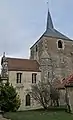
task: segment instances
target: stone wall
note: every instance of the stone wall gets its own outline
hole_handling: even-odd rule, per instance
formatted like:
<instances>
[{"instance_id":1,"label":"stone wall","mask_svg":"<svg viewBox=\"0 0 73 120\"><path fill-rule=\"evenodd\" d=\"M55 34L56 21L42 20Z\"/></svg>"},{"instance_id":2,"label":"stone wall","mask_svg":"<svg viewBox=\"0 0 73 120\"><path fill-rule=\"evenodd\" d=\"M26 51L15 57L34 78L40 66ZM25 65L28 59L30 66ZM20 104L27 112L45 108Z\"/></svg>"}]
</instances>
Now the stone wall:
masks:
<instances>
[{"instance_id":1,"label":"stone wall","mask_svg":"<svg viewBox=\"0 0 73 120\"><path fill-rule=\"evenodd\" d=\"M63 105L61 106L66 105L65 96L66 90L64 89L60 89L59 93L60 91L60 102L59 100L60 104L61 105Z\"/></svg>"},{"instance_id":2,"label":"stone wall","mask_svg":"<svg viewBox=\"0 0 73 120\"><path fill-rule=\"evenodd\" d=\"M40 68L42 72L42 80L49 79L51 82L54 79L58 79L60 80L69 75L73 72L73 41L69 40L62 40L63 44L63 48L62 49L58 49L58 40L60 39L49 37L51 38L47 37L42 37L31 49L32 53L30 57L30 59L36 59L40 64ZM37 46L37 52L36 49L36 44Z\"/></svg>"},{"instance_id":3,"label":"stone wall","mask_svg":"<svg viewBox=\"0 0 73 120\"><path fill-rule=\"evenodd\" d=\"M34 100L33 99L30 94L31 90L32 80L32 73L36 73L37 74L36 79L36 85L41 79L41 72L34 72L20 71L9 71L8 76L9 74L9 80L10 84L12 84L14 88L15 86L17 93L18 91L18 95L20 96L21 101L21 105L19 109L19 110L23 111L21 110L27 110L40 108L40 107L39 103ZM22 73L22 76L21 83L18 83L16 82L17 78L16 77L16 73ZM26 106L26 95L29 94L30 96L30 106Z\"/></svg>"},{"instance_id":4,"label":"stone wall","mask_svg":"<svg viewBox=\"0 0 73 120\"><path fill-rule=\"evenodd\" d=\"M72 87L68 87L66 88L67 94L69 97L69 104L71 108L72 114L73 112L73 85Z\"/></svg>"}]
</instances>

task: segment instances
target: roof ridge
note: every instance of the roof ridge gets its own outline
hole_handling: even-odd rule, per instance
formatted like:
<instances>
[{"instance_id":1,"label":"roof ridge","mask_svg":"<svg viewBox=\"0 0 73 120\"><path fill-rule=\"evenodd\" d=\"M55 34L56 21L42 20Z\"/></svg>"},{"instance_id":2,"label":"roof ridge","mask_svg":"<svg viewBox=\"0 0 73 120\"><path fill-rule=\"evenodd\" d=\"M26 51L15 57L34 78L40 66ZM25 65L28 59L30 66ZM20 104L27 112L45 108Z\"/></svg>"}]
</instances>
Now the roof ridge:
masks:
<instances>
[{"instance_id":1,"label":"roof ridge","mask_svg":"<svg viewBox=\"0 0 73 120\"><path fill-rule=\"evenodd\" d=\"M10 59L21 60L27 60L34 61L38 61L36 60L29 59L25 58L27 59L22 58L18 58L10 57L6 57L6 59Z\"/></svg>"}]
</instances>

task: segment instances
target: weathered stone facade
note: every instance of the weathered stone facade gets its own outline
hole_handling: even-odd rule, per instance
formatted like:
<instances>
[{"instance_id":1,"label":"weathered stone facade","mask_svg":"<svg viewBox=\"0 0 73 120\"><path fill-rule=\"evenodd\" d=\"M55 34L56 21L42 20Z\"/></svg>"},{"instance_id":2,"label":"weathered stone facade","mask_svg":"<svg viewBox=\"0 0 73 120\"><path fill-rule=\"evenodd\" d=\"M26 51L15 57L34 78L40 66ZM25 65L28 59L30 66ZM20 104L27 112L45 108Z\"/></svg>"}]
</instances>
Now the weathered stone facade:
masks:
<instances>
[{"instance_id":1,"label":"weathered stone facade","mask_svg":"<svg viewBox=\"0 0 73 120\"><path fill-rule=\"evenodd\" d=\"M35 72L31 71L33 72L30 71L10 71L8 72L9 78L10 85L11 83L15 89L16 87L16 90L18 94L20 97L21 101L21 105L19 109L19 111L25 110L29 110L36 109L40 108L40 104L38 104L38 102L33 99L30 93L31 91L31 86L33 85L32 80L32 74L34 74L32 73L37 74L36 79L36 85L41 79L41 72ZM16 75L18 72L23 74L22 75L21 83L17 83L16 80ZM29 95L30 95L30 105L27 106L26 103L26 96Z\"/></svg>"},{"instance_id":2,"label":"weathered stone facade","mask_svg":"<svg viewBox=\"0 0 73 120\"><path fill-rule=\"evenodd\" d=\"M11 85L12 83L12 85L16 90L16 91L18 94L20 98L21 102L20 108L18 109L19 111L28 110L36 109L41 108L41 106L38 102L33 99L31 93L32 85L37 84L41 81L41 71L40 71L38 62L34 60L27 59L13 58L9 58L5 57L5 54L2 58L2 64L1 79L3 84L5 84L7 81L8 80Z\"/></svg>"},{"instance_id":3,"label":"weathered stone facade","mask_svg":"<svg viewBox=\"0 0 73 120\"><path fill-rule=\"evenodd\" d=\"M66 91L69 98L69 103L72 114L73 112L73 86L68 86L67 88L66 86Z\"/></svg>"},{"instance_id":4,"label":"weathered stone facade","mask_svg":"<svg viewBox=\"0 0 73 120\"><path fill-rule=\"evenodd\" d=\"M45 34L45 32L42 36L30 49L31 55L30 54L30 59L34 59L38 61L40 65L40 68L42 72L42 80L49 79L51 81L55 79L56 80L60 80L69 75L73 72L73 41L70 39L64 36L60 33L57 33L57 30L55 34L55 29L53 28L53 24L51 18L50 13L48 13L48 19L47 26L48 26L46 30L47 34L46 36ZM61 41L62 47L63 48L59 48L58 41Z\"/></svg>"}]
</instances>

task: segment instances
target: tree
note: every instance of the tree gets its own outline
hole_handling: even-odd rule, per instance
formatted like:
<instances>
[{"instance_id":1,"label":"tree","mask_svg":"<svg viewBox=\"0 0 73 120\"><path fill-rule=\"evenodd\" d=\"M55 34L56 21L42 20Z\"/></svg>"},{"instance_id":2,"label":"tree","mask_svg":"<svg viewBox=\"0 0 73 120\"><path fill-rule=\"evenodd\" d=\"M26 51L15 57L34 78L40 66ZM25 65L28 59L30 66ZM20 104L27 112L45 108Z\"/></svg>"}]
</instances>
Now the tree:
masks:
<instances>
[{"instance_id":1,"label":"tree","mask_svg":"<svg viewBox=\"0 0 73 120\"><path fill-rule=\"evenodd\" d=\"M50 96L52 101L50 102L52 102L51 105L51 107L53 102L54 106L59 106L59 99L60 95L58 89L57 89L51 85L50 86Z\"/></svg>"},{"instance_id":2,"label":"tree","mask_svg":"<svg viewBox=\"0 0 73 120\"><path fill-rule=\"evenodd\" d=\"M13 86L8 83L10 82L8 82L4 85L3 83L1 86L1 93L0 102L1 110L5 112L14 111L16 111L20 106L20 101L19 96L18 96L15 88L13 88Z\"/></svg>"},{"instance_id":3,"label":"tree","mask_svg":"<svg viewBox=\"0 0 73 120\"><path fill-rule=\"evenodd\" d=\"M59 94L58 90L56 90L49 82L43 83L45 82L40 82L37 84L32 85L31 94L33 99L39 102L44 108L44 109L48 109L48 108L50 105L51 100L55 103L56 100L57 106L59 106L59 101L58 103L59 98Z\"/></svg>"},{"instance_id":4,"label":"tree","mask_svg":"<svg viewBox=\"0 0 73 120\"><path fill-rule=\"evenodd\" d=\"M31 94L33 99L37 101L39 102L37 103L39 103L45 108L43 109L47 109L49 107L50 101L50 88L48 84L46 83L40 82L37 84L32 85L32 87L31 92L32 90Z\"/></svg>"}]
</instances>

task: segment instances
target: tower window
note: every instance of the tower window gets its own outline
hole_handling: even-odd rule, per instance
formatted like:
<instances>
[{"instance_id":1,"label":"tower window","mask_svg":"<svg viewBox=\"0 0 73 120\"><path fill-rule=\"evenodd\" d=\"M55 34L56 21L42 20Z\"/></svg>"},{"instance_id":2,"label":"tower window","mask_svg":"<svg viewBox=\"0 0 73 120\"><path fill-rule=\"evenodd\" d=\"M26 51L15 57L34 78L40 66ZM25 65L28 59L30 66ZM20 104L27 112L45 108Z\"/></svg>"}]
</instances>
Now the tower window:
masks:
<instances>
[{"instance_id":1,"label":"tower window","mask_svg":"<svg viewBox=\"0 0 73 120\"><path fill-rule=\"evenodd\" d=\"M36 53L38 50L38 48L36 44Z\"/></svg>"},{"instance_id":2,"label":"tower window","mask_svg":"<svg viewBox=\"0 0 73 120\"><path fill-rule=\"evenodd\" d=\"M62 48L63 46L62 45L62 41L60 39L58 42L58 48Z\"/></svg>"}]
</instances>

